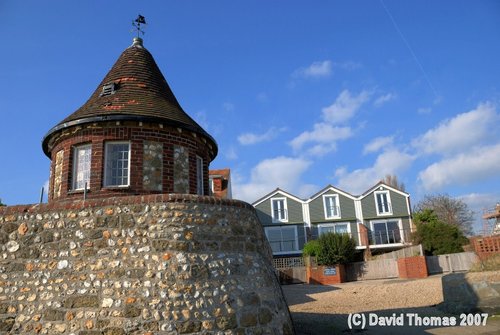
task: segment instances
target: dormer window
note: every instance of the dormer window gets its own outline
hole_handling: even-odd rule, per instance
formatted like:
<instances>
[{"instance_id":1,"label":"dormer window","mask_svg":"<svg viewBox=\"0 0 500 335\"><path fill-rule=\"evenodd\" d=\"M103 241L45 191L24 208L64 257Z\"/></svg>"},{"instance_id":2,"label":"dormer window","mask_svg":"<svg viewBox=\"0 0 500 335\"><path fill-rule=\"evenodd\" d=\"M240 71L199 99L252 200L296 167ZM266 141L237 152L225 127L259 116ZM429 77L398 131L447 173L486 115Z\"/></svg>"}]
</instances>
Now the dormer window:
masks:
<instances>
[{"instance_id":1,"label":"dormer window","mask_svg":"<svg viewBox=\"0 0 500 335\"><path fill-rule=\"evenodd\" d=\"M338 195L325 195L323 196L324 202L324 207L325 219L332 219L339 218L341 217L340 213L339 200Z\"/></svg>"},{"instance_id":2,"label":"dormer window","mask_svg":"<svg viewBox=\"0 0 500 335\"><path fill-rule=\"evenodd\" d=\"M375 193L374 191L375 201L376 205L377 215L391 215L392 213L392 208L390 199L390 195L389 191L376 191Z\"/></svg>"},{"instance_id":3,"label":"dormer window","mask_svg":"<svg viewBox=\"0 0 500 335\"><path fill-rule=\"evenodd\" d=\"M273 222L288 222L287 209L287 205L286 198L273 198L271 202L272 208L272 214Z\"/></svg>"},{"instance_id":4,"label":"dormer window","mask_svg":"<svg viewBox=\"0 0 500 335\"><path fill-rule=\"evenodd\" d=\"M102 91L100 95L101 97L104 96L110 95L114 94L117 88L117 84L113 83L109 83L104 85L102 89Z\"/></svg>"}]
</instances>

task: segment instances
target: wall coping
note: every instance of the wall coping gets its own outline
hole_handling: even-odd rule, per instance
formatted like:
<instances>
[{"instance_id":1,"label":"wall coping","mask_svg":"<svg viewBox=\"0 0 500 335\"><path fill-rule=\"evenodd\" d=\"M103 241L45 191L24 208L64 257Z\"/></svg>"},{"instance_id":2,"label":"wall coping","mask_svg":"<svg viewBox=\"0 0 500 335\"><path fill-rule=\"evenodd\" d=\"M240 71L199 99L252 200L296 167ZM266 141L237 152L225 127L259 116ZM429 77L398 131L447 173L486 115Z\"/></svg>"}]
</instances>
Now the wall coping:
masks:
<instances>
[{"instance_id":1,"label":"wall coping","mask_svg":"<svg viewBox=\"0 0 500 335\"><path fill-rule=\"evenodd\" d=\"M243 208L254 210L254 207L244 201L232 199L222 199L212 196L204 196L189 194L150 194L146 195L122 196L82 200L69 200L53 201L48 203L4 206L0 207L0 215L4 215L26 213L40 213L57 210L78 210L88 208L111 206L132 205L158 203L190 203Z\"/></svg>"}]
</instances>

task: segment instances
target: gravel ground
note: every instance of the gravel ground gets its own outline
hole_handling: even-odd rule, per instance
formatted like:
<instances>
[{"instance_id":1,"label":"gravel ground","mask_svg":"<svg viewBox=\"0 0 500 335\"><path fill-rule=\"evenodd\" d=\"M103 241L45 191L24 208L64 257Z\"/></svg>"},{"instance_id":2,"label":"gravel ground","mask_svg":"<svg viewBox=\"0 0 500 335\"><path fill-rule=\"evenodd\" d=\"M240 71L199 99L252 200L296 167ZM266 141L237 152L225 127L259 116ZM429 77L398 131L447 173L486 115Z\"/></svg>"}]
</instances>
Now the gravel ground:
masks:
<instances>
[{"instance_id":1,"label":"gravel ground","mask_svg":"<svg viewBox=\"0 0 500 335\"><path fill-rule=\"evenodd\" d=\"M416 313L421 317L429 317L436 316L443 317L450 316L433 307L443 301L441 281L441 276L439 275L417 280L405 280L401 279L364 281L345 283L333 286L305 285L287 285L282 287L291 312L297 335L336 334L356 333L367 334L403 334L407 335L416 334L456 334L460 335L473 334L500 334L500 320L489 319L486 326L472 327L445 327L441 328L433 326L421 327L409 326L407 321L403 327L370 327L366 329L349 330L348 325L348 317L350 313L364 313L368 317L368 313L374 313L378 316L392 316L395 312L397 317L403 313L406 320L408 313Z\"/></svg>"}]
</instances>

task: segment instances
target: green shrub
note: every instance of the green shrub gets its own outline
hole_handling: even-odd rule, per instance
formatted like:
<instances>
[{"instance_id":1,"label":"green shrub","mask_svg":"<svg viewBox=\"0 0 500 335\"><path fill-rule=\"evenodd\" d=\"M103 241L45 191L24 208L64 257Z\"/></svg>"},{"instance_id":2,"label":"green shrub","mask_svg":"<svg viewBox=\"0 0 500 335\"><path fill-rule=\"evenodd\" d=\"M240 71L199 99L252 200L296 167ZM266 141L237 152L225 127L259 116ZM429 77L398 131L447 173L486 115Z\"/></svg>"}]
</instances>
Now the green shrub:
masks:
<instances>
[{"instance_id":1,"label":"green shrub","mask_svg":"<svg viewBox=\"0 0 500 335\"><path fill-rule=\"evenodd\" d=\"M355 241L347 234L326 233L321 235L317 241L319 245L318 262L320 265L331 266L338 264L344 264L353 260L356 249L355 250L356 245Z\"/></svg>"},{"instance_id":2,"label":"green shrub","mask_svg":"<svg viewBox=\"0 0 500 335\"><path fill-rule=\"evenodd\" d=\"M306 256L316 257L319 255L320 251L321 248L319 243L318 240L311 240L304 245L303 250L303 255Z\"/></svg>"}]
</instances>

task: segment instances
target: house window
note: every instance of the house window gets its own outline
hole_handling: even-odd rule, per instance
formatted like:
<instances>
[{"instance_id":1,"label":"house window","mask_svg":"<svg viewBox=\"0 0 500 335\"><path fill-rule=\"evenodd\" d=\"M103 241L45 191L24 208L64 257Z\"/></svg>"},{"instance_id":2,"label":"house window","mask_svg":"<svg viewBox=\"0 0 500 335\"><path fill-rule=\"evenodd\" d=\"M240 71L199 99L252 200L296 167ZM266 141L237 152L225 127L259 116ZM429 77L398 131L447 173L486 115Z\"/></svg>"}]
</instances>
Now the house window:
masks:
<instances>
[{"instance_id":1,"label":"house window","mask_svg":"<svg viewBox=\"0 0 500 335\"><path fill-rule=\"evenodd\" d=\"M320 236L323 234L331 232L331 233L344 234L350 234L350 231L348 223L338 223L334 224L319 224L318 227L318 235Z\"/></svg>"},{"instance_id":2,"label":"house window","mask_svg":"<svg viewBox=\"0 0 500 335\"><path fill-rule=\"evenodd\" d=\"M105 187L122 186L129 186L130 164L130 142L108 142L105 147L105 168L104 185Z\"/></svg>"},{"instance_id":3,"label":"house window","mask_svg":"<svg viewBox=\"0 0 500 335\"><path fill-rule=\"evenodd\" d=\"M377 215L388 215L392 214L392 208L390 200L390 195L389 191L376 191L378 192L374 192L375 200L376 205Z\"/></svg>"},{"instance_id":4,"label":"house window","mask_svg":"<svg viewBox=\"0 0 500 335\"><path fill-rule=\"evenodd\" d=\"M283 253L298 252L297 226L281 226L279 227L265 227L266 236L271 246L272 250L274 254L279 253Z\"/></svg>"},{"instance_id":5,"label":"house window","mask_svg":"<svg viewBox=\"0 0 500 335\"><path fill-rule=\"evenodd\" d=\"M73 152L73 161L72 190L83 190L86 186L88 187L90 178L91 156L91 144L74 147Z\"/></svg>"},{"instance_id":6,"label":"house window","mask_svg":"<svg viewBox=\"0 0 500 335\"><path fill-rule=\"evenodd\" d=\"M287 205L286 198L273 198L271 202L273 222L288 222L287 209Z\"/></svg>"},{"instance_id":7,"label":"house window","mask_svg":"<svg viewBox=\"0 0 500 335\"><path fill-rule=\"evenodd\" d=\"M383 244L402 243L401 233L400 229L399 220L387 220L385 221L380 221L372 222L371 244Z\"/></svg>"},{"instance_id":8,"label":"house window","mask_svg":"<svg viewBox=\"0 0 500 335\"><path fill-rule=\"evenodd\" d=\"M325 219L329 219L340 218L340 213L339 200L338 195L327 195L323 196L324 201L324 205Z\"/></svg>"},{"instance_id":9,"label":"house window","mask_svg":"<svg viewBox=\"0 0 500 335\"><path fill-rule=\"evenodd\" d=\"M203 195L204 193L203 186L203 160L201 157L197 156L196 157L196 166L197 194L199 195Z\"/></svg>"}]
</instances>

